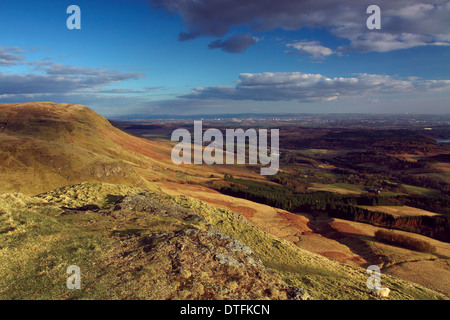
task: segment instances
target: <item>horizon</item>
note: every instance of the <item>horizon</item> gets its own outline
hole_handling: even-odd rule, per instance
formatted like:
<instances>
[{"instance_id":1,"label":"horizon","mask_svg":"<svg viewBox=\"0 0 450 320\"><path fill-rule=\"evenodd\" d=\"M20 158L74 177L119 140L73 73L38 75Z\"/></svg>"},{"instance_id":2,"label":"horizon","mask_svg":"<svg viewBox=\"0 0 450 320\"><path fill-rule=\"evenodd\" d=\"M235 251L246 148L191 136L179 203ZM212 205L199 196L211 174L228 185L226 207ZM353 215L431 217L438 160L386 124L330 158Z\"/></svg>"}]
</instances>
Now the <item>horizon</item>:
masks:
<instances>
[{"instance_id":1,"label":"horizon","mask_svg":"<svg viewBox=\"0 0 450 320\"><path fill-rule=\"evenodd\" d=\"M275 5L265 0L256 5L251 1L230 1L227 6L217 0L191 2L158 0L108 1L46 1L5 0L0 4L2 36L0 43L0 103L47 101L85 105L107 118L143 115L150 117L240 114L271 114L275 110L280 114L411 114L448 115L450 95L450 61L450 0L435 0L430 2L378 1L379 15L369 9L372 1L343 0L338 2L280 1ZM77 6L81 12L68 10L71 5ZM371 22L379 22L379 27L369 28Z\"/></svg>"},{"instance_id":2,"label":"horizon","mask_svg":"<svg viewBox=\"0 0 450 320\"><path fill-rule=\"evenodd\" d=\"M402 116L411 116L434 117L446 116L450 117L450 113L433 114L431 113L376 113L338 113L324 112L322 113L282 113L278 114L274 113L239 113L217 114L193 114L176 116L168 114L147 115L143 114L130 114L114 117L109 117L112 119L134 119L134 117L143 117L135 119L153 119L157 120L172 119L180 119L191 118L193 119L201 117L208 118L243 118L247 117L262 118L273 118L277 117L281 118L290 117L313 116L329 116L333 117L346 116L374 117L393 116L401 117Z\"/></svg>"}]
</instances>

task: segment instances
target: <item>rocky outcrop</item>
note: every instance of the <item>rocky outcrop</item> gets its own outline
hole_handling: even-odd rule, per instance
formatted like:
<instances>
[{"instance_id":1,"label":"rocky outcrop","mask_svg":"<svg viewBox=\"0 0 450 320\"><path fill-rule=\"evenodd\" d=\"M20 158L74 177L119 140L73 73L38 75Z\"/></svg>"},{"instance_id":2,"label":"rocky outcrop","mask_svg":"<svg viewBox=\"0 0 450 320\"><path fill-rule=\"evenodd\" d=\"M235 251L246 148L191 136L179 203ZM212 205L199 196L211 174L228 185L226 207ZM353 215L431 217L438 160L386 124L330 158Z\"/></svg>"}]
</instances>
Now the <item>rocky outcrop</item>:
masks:
<instances>
[{"instance_id":1,"label":"rocky outcrop","mask_svg":"<svg viewBox=\"0 0 450 320\"><path fill-rule=\"evenodd\" d=\"M128 269L144 271L150 267L155 275L149 282L159 289L154 292L153 299L234 299L243 300L263 299L302 300L309 297L302 288L287 286L276 273L265 267L258 257L253 253L251 249L240 242L214 230L187 229L177 232L163 233L153 233L147 236L127 236L122 238L123 245L112 258L114 264L126 263ZM123 276L123 281L127 281L128 277Z\"/></svg>"},{"instance_id":2,"label":"rocky outcrop","mask_svg":"<svg viewBox=\"0 0 450 320\"><path fill-rule=\"evenodd\" d=\"M113 205L112 215L131 217L133 212L143 212L160 217L175 219L186 224L186 228L177 231L167 232L153 232L147 235L124 233L115 233L123 244L118 247L111 259L113 264L124 263L132 270L143 270L150 267L156 276L151 280L155 286L160 288L153 298L162 299L282 299L303 300L309 297L302 288L289 286L273 271L265 266L258 256L249 247L237 240L220 232L206 223L206 221L188 209L184 208L177 204L146 193L126 196ZM160 283L166 284L161 287Z\"/></svg>"}]
</instances>

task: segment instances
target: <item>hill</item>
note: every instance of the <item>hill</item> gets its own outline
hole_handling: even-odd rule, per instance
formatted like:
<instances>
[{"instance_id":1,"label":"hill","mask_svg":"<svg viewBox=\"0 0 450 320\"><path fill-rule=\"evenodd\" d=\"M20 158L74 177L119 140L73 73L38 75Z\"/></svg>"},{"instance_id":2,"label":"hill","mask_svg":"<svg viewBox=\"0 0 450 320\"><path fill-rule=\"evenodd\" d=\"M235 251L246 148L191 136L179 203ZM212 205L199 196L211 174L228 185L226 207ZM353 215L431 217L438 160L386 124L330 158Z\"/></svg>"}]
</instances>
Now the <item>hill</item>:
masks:
<instances>
[{"instance_id":1,"label":"hill","mask_svg":"<svg viewBox=\"0 0 450 320\"><path fill-rule=\"evenodd\" d=\"M58 189L33 197L28 197L21 194L3 194L0 199L0 299L238 299L375 299L366 287L367 274L364 269L345 265L299 248L289 242L275 237L254 226L241 216L229 210L219 209L184 196L170 196L134 187L106 184L85 183ZM390 299L446 299L443 295L415 284L383 274L382 284L392 289ZM82 273L82 290L68 290L65 286L67 277L66 268L71 265L78 265Z\"/></svg>"},{"instance_id":2,"label":"hill","mask_svg":"<svg viewBox=\"0 0 450 320\"><path fill-rule=\"evenodd\" d=\"M3 178L0 183L0 192L22 192L29 195L50 190L56 187L84 181L100 181L145 186L145 182L136 171L136 167L149 163L153 159L142 154L133 153L133 148L141 148L150 151L156 147L150 142L141 140L128 135L114 127L105 119L86 107L77 105L46 103L26 103L23 104L0 105L0 171Z\"/></svg>"},{"instance_id":3,"label":"hill","mask_svg":"<svg viewBox=\"0 0 450 320\"><path fill-rule=\"evenodd\" d=\"M201 180L217 173L221 174L230 170L230 166L210 166L204 167L184 165L177 166L172 163L170 156L173 142L144 139L131 135L115 127L106 119L85 106L46 102L32 102L34 103L0 104L0 173L3 178L0 182L0 193L9 192L19 192L29 195L33 195L67 185L85 182L104 182L151 188L151 181L176 181L181 182ZM232 170L244 176L257 176L256 170L250 171L244 167Z\"/></svg>"}]
</instances>

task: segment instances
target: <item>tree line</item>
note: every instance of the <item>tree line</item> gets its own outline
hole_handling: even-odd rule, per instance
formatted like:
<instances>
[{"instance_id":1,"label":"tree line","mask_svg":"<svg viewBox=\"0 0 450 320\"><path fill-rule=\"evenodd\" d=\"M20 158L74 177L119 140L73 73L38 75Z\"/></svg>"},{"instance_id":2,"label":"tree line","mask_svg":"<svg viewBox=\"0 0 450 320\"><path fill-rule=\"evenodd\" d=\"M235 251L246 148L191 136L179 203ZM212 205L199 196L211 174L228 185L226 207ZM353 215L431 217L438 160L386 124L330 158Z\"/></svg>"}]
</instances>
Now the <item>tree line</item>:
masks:
<instances>
[{"instance_id":1,"label":"tree line","mask_svg":"<svg viewBox=\"0 0 450 320\"><path fill-rule=\"evenodd\" d=\"M444 216L412 216L396 217L388 213L370 210L360 207L365 206L408 205L435 212L438 210L430 210L430 208L441 208L449 204L447 199L440 199L415 196L401 196L393 197L364 195L358 196L341 195L330 192L322 191L306 193L297 192L294 188L256 181L234 178L230 175L226 175L224 181L214 182L212 186L222 193L260 203L292 212L317 213L324 212L333 217L372 224L381 227L397 229L422 234L443 241L450 242L450 231L448 218Z\"/></svg>"}]
</instances>

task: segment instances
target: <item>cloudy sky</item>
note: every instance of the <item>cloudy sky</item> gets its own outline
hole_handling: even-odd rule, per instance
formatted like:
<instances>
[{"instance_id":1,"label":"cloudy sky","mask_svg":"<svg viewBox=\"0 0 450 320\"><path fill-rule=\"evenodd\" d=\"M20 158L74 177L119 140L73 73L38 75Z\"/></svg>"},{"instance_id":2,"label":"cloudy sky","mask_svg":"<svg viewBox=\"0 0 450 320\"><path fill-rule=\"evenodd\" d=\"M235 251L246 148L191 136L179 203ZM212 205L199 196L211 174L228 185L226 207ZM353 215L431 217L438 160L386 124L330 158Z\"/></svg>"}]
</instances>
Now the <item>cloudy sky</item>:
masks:
<instances>
[{"instance_id":1,"label":"cloudy sky","mask_svg":"<svg viewBox=\"0 0 450 320\"><path fill-rule=\"evenodd\" d=\"M450 0L413 1L409 0L111 0L39 0L1 0L0 8L0 103L32 101L49 101L84 104L105 116L112 117L129 114L148 115L216 114L235 113L450 113ZM73 4L81 8L81 29L68 29L67 20L71 15L66 9ZM381 8L381 29L368 29L367 22L373 13L366 10L371 4Z\"/></svg>"}]
</instances>

